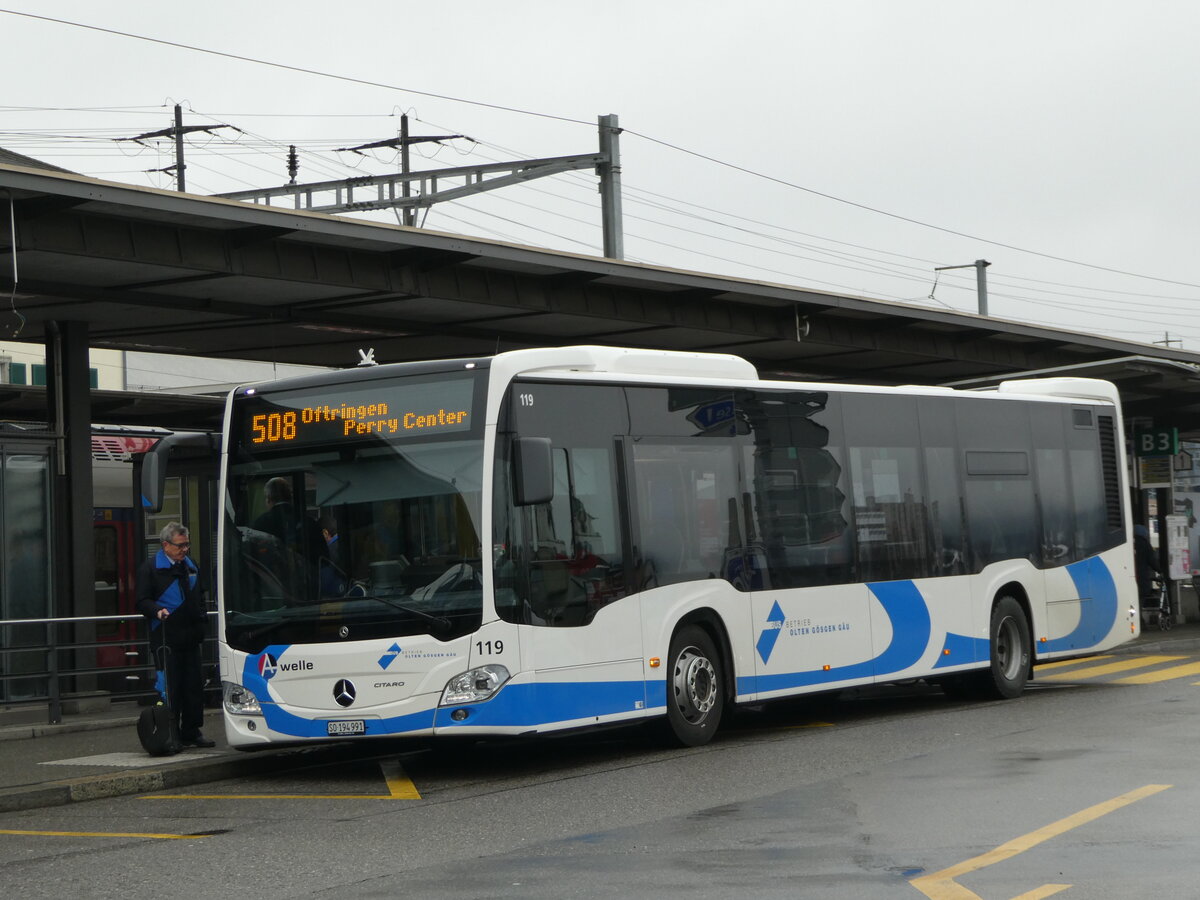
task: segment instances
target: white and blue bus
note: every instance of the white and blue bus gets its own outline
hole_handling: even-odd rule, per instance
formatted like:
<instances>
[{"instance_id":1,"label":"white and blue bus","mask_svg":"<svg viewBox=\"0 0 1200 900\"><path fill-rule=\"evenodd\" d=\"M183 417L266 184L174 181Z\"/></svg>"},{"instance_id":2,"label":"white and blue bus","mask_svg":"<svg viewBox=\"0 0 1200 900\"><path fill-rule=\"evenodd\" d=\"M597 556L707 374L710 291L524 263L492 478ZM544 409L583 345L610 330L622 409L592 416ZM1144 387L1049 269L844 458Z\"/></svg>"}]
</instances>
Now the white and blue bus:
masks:
<instances>
[{"instance_id":1,"label":"white and blue bus","mask_svg":"<svg viewBox=\"0 0 1200 900\"><path fill-rule=\"evenodd\" d=\"M229 398L224 445L219 573L220 664L228 741L239 748L355 737L519 736L660 718L683 745L704 744L731 706L868 684L926 678L956 696L1015 698L1040 662L1109 649L1139 633L1122 426L1116 389L1104 381L1065 378L1008 382L987 391L763 381L751 364L734 356L584 346L514 351L488 358L374 366L236 389Z\"/></svg>"}]
</instances>

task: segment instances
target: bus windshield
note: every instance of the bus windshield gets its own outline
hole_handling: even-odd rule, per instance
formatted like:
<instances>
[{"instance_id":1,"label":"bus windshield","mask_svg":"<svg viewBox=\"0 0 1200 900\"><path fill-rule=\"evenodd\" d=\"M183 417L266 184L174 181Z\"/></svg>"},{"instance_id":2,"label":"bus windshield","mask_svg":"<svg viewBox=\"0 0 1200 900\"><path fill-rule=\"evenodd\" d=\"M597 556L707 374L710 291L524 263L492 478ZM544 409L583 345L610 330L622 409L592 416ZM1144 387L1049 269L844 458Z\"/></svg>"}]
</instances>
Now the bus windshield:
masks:
<instances>
[{"instance_id":1,"label":"bus windshield","mask_svg":"<svg viewBox=\"0 0 1200 900\"><path fill-rule=\"evenodd\" d=\"M226 642L233 648L257 653L267 646L425 634L446 640L477 629L482 612L480 520L482 475L481 429L472 424L477 379L459 374L382 379L301 390L249 392L234 398L231 424L225 510L223 600Z\"/></svg>"}]
</instances>

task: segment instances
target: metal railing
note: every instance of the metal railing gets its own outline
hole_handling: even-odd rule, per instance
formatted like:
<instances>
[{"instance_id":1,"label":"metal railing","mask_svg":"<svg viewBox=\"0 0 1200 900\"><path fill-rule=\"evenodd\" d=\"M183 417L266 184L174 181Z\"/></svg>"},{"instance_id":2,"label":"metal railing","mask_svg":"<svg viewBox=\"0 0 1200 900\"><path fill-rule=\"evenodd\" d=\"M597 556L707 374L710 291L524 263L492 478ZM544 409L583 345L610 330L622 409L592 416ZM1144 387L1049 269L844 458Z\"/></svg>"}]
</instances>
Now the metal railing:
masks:
<instances>
[{"instance_id":1,"label":"metal railing","mask_svg":"<svg viewBox=\"0 0 1200 900\"><path fill-rule=\"evenodd\" d=\"M147 623L140 613L122 615L7 619L0 619L0 707L12 710L46 704L49 724L61 724L65 703L107 697L113 700L143 700L155 696L155 666L149 644L148 628L138 627L138 637L116 635L108 639L82 638L101 624ZM210 635L204 641L205 692L219 690L219 681L215 676L216 638ZM12 644L12 628L44 628L39 642ZM118 665L100 665L96 663L97 651L120 649L122 663Z\"/></svg>"}]
</instances>

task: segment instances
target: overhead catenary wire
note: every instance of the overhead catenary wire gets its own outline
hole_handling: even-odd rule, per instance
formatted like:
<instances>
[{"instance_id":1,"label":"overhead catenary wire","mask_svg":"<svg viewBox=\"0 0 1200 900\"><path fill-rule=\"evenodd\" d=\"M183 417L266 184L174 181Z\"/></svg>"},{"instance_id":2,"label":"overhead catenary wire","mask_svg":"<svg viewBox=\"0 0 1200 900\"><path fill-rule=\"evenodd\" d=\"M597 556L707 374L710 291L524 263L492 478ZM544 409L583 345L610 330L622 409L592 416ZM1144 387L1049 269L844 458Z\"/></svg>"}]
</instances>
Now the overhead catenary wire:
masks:
<instances>
[{"instance_id":1,"label":"overhead catenary wire","mask_svg":"<svg viewBox=\"0 0 1200 900\"><path fill-rule=\"evenodd\" d=\"M873 260L860 254L847 254L837 251L832 251L827 248L820 248L808 243L794 241L754 229L747 229L733 226L735 230L767 240L778 242L788 246L801 247L816 252L826 254L843 259L857 259L867 263L867 267L849 266L844 267L874 274L880 274L888 276L906 278L913 280L921 280L925 278L924 270L914 266L898 265L902 269L911 269L914 273L921 272L920 276L915 278L890 268L894 263L883 265L879 261ZM891 296L877 292L864 292L860 287L842 284L814 278L809 275L775 269L768 269L743 261L734 260L705 252L693 247L684 247L677 244L661 241L635 233L630 236L639 239L646 239L653 243L712 259L717 259L734 265L747 266L752 269L758 269L791 278L803 280L809 283L819 283L859 293L868 293L888 299L906 300L912 302L921 298L907 298ZM712 240L719 240L757 250L765 249L751 245L718 235L685 228L657 219L629 214L630 218L636 221L644 221L662 227L672 228ZM727 222L723 222L708 216L700 216L685 210L674 208L667 203L655 201L647 204L651 207L675 215L681 215L692 220L701 221L715 226L719 225L726 228L730 227ZM223 146L222 156L229 156L228 147L235 146L245 141L245 135L239 133L238 137L232 140L219 134L211 136L203 143L196 145L200 149L212 144L219 143ZM778 250L774 248L767 248L769 252L782 253L784 255L821 264L842 265L824 260L815 260L810 257L805 257L792 253ZM594 209L595 203L589 204L576 198L566 197L549 191L533 188L533 189L548 196L555 197L574 203L582 203ZM1014 300L1019 302L1038 303L1035 299L1009 293L997 293L996 296ZM556 215L563 215L556 211L528 204L520 203L509 198L507 202ZM272 146L282 149L284 143L259 135L256 138L265 146ZM759 221L758 224L768 228L780 229L786 233L793 233L810 234L785 227ZM693 207L699 206L676 198L668 198L663 195L659 195L665 199ZM921 259L916 257L909 257L903 254L893 254L889 251L881 251L886 254L902 258ZM334 164L355 171L353 167L338 159ZM633 187L630 192L636 196L630 202L637 204L636 194L643 191L639 188ZM848 242L832 241L843 246L850 246L863 247L863 245L855 245ZM509 218L508 222L523 228L526 224ZM221 173L210 167L204 166L208 171L218 175L224 174L229 178L228 173ZM265 168L248 163L251 167L270 174ZM1060 308L1069 310L1079 308L1066 304ZM953 309L938 298L934 298L935 302ZM483 227L475 223L468 223L464 220L457 220L476 227ZM581 177L576 180L581 184L586 184L586 179ZM253 186L242 179L233 179L240 183ZM206 113L196 113L206 118L214 118ZM505 148L501 148L497 145L493 145L505 152L512 152ZM486 159L495 159L485 154L479 154ZM587 247L586 243L578 241L572 242ZM137 152L148 152L146 148L139 148ZM822 236L813 236L819 240L828 240ZM713 210L717 214L728 215L721 211ZM512 239L511 235L505 234L501 236ZM1131 292L1124 292L1128 295L1139 296ZM1031 288L1035 291L1044 291L1044 289ZM334 171L326 165L326 171ZM1061 294L1069 297L1074 295L1051 292ZM1084 298L1095 302L1095 298ZM497 233L490 229L488 233ZM483 215L494 215L486 212ZM1166 311L1159 309L1160 314ZM506 220L501 215L500 220ZM873 251L877 248L867 248ZM656 192L642 192L651 194ZM1142 321L1130 319L1128 321Z\"/></svg>"},{"instance_id":2,"label":"overhead catenary wire","mask_svg":"<svg viewBox=\"0 0 1200 900\"><path fill-rule=\"evenodd\" d=\"M625 187L628 194L626 203L633 204L639 202L636 195L640 193L659 197L674 203L708 211L721 216L754 223L764 227L777 229L789 233L798 234L841 245L854 247L899 258L916 260L932 265L935 261L842 241L740 216L719 210L642 189L627 183ZM1028 282L1032 284L1047 284L1092 292L1113 294L1120 297L1143 297L1148 299L1169 300L1192 303L1196 298L1124 290L1059 282L1008 274L1004 276L993 276L992 283L999 284L1018 282ZM787 243L817 252L835 254L833 251L802 242L795 242L754 229L749 229L673 207L666 203L642 200L642 202L664 211L742 232L766 240ZM202 148L215 141L223 142L228 146L247 146L250 142L244 141L242 133L232 141L222 135L215 134L210 136L209 141L195 146ZM316 153L309 156L309 167L335 175L341 174ZM1044 288L1026 288L1051 295L1093 300L1103 302L1103 298L1049 290ZM286 142L256 135L255 146L271 147L283 150L286 146ZM677 227L664 222L626 213L628 218L650 222L667 227ZM529 186L529 189L572 202L585 203L577 198L569 198ZM84 136L74 135L51 134L54 138L84 140ZM321 139L310 142L315 145L329 145L341 139ZM333 163L352 171L358 171L352 166L339 159ZM249 166L267 174L274 174L269 169L246 162ZM236 159L240 154L224 150L221 157ZM863 261L878 264L874 261L856 254L848 254L846 258L857 258ZM215 122L215 117L209 114L192 111ZM20 134L26 132L6 132L0 131L0 135ZM258 151L251 150L244 155L259 156ZM485 154L480 154L484 159L499 161ZM143 148L135 149L128 152L144 152ZM120 129L109 129L115 133L124 131ZM234 179L243 184L248 184L243 179ZM910 267L915 271L925 271L917 267ZM497 145L487 144L505 150ZM126 170L118 170L115 175ZM715 239L721 239L716 236L709 235ZM46 144L48 148L54 144Z\"/></svg>"},{"instance_id":3,"label":"overhead catenary wire","mask_svg":"<svg viewBox=\"0 0 1200 900\"><path fill-rule=\"evenodd\" d=\"M318 77L329 78L365 86L398 91L453 102L468 104L485 108L571 123L593 126L592 122L505 105L473 100L355 77L326 72L320 70L217 50L95 25L21 11L0 8L0 13L74 27L181 49Z\"/></svg>"},{"instance_id":4,"label":"overhead catenary wire","mask_svg":"<svg viewBox=\"0 0 1200 900\"><path fill-rule=\"evenodd\" d=\"M992 283L997 285L1014 281L1025 281L1034 284L1046 284L1056 286L1075 288L1082 290L1112 294L1117 297L1150 298L1167 299L1183 303L1190 302L1192 298L1169 296L1130 291L1122 291L1118 289L1071 285L1064 282L1058 282L1027 278L1011 274L1008 281L1002 280L1001 277L993 276ZM883 260L861 259L867 267L859 270L883 276L926 282L927 275L923 274L916 275L924 270L917 266L908 266L891 263L901 269L911 269L914 274L910 276L902 272L888 271ZM778 269L770 269L757 266L753 263L742 260L733 260L726 257L708 253L701 253L704 257L743 267L784 275L790 278L797 278L815 284L831 284L831 282L820 281L807 275L783 272ZM719 224L724 228L730 228L729 222L718 222L710 217L700 216L678 208L671 209L669 204L672 203L689 205L695 208L699 205L669 197L667 203L659 203L659 208L671 215L686 217L690 216L702 221L715 225ZM1113 308L1124 309L1129 308L1119 304L1120 300L1110 300L1106 298L1084 297L1061 292L1049 291L1043 288L1024 286L1025 291L1034 293L1078 299L1085 299L1092 303L1102 303ZM1047 300L1041 300L1014 293L998 292L993 292L993 296L1010 299L1015 302L1036 303L1044 307L1052 307L1064 310L1071 310L1080 309L1080 307L1067 304L1056 305ZM896 256L898 258L905 258L905 254L895 254L891 251L868 248L862 245L855 245L848 242L838 242L833 239L802 232L769 223L760 223L763 227L812 236L815 240L828 241L853 246L873 252ZM639 202L644 203L653 209L655 201L646 199L647 195L652 197L654 193L630 185L627 180L625 186L627 193L627 205ZM1103 271L1122 275L1134 278L1150 278L1157 281L1175 284L1190 287L1200 287L1200 285L1191 285L1190 283L1157 278L1153 276L1145 276L1115 268L1097 267ZM635 214L631 218L635 221L641 220L657 226L676 229L683 233L688 233L696 235L702 234L694 230L690 230L661 220L648 217L640 217ZM776 235L772 235L751 229L742 229L743 233L753 235L762 239L786 245L792 243L798 246L805 246L801 243L789 241ZM835 285L837 287L863 295L885 296L889 299L905 299L898 297L890 297L885 293L874 291L868 292L857 286ZM669 247L683 252L696 253L694 248L681 246L663 241L658 241L658 245ZM805 247L812 252L836 257L836 252L826 248ZM1184 315L1179 312L1166 310L1156 306L1153 311L1156 315L1171 316ZM1047 254L1037 254L1053 260L1074 264L1087 265L1076 261ZM341 160L331 161L325 165L334 165L341 166L350 171L358 171L351 165ZM309 162L310 168L315 171L337 171L332 168L324 168L318 169L316 159L320 158L318 153L315 158ZM729 238L709 234L704 236L708 239L728 242L735 245L739 243ZM241 156L241 151L235 153L230 151L229 147L239 142L232 144L226 144L222 154L231 158ZM83 129L73 139L86 144L88 129ZM229 177L242 184L248 184L244 180L234 178L209 167L209 171L224 177ZM944 229L937 226L929 226L962 237L970 237L969 235L949 229ZM268 138L263 138L263 145L280 147L284 144L275 142ZM825 260L813 260L809 259L805 261L823 265L831 265L835 264ZM731 217L729 213L718 210L710 210L721 217ZM324 142L324 149L331 149L331 145L335 143L335 139L330 139ZM577 120L566 120L593 127L594 123ZM321 141L311 141L306 145L314 148L320 146ZM871 207L858 204L851 204L860 206L873 212L884 212ZM527 228L526 224L509 219L509 221L521 228ZM553 212L544 208L527 204L527 208L540 209L544 212ZM1127 319L1127 321L1138 321L1145 325L1152 324L1144 319ZM543 234L553 234L555 238L563 239L562 235L542 230ZM926 224L901 216L897 218L923 225ZM747 169L746 171L761 177L774 178ZM641 190L644 195L635 199L629 199L637 193ZM858 255L857 254L848 254L842 257L843 261ZM255 166L247 162L246 164L267 173L267 169ZM810 190L800 185L789 185L802 190ZM240 142L242 146L252 146L250 141ZM713 161L724 165L731 165L720 160L713 159ZM806 259L798 254L784 254L794 256L799 259ZM695 151L690 151L683 148L676 148L695 155ZM586 243L578 241L571 242L587 247ZM325 75L329 77L341 77L322 73L314 73ZM833 199L843 203L840 198L830 196ZM758 252L764 249L759 247L752 248ZM513 108L505 108L517 112L524 112ZM1135 308L1143 307L1141 304L1134 304ZM245 57L245 59L256 62L262 62ZM906 257L918 261L919 257ZM780 253L778 249L767 252ZM349 143L344 139L337 139L344 143ZM638 137L648 137L639 133ZM499 220L504 220L504 216L499 216ZM732 217L747 221L742 217ZM743 246L750 247L751 245L743 243ZM397 87L396 90L404 90L406 89ZM640 240L640 235L633 235ZM965 286L957 289L966 290ZM0 12L11 12L6 10L0 10ZM153 109L162 109L166 107L158 107ZM494 215L489 213L481 213L485 215ZM842 266L846 268L854 268L851 266ZM462 100L462 102L474 102L472 101ZM942 302L936 298L934 302ZM658 140L653 137L649 140ZM97 139L103 140L97 135ZM578 177L583 181L582 176ZM473 227L483 227L477 225ZM1000 246L1010 246L1002 244ZM1144 307L1150 309L1148 305Z\"/></svg>"},{"instance_id":5,"label":"overhead catenary wire","mask_svg":"<svg viewBox=\"0 0 1200 900\"><path fill-rule=\"evenodd\" d=\"M263 66L325 78L501 111L593 127L594 123L586 120L396 85L238 54L60 18L1 8L0 13L73 27ZM1011 243L983 237L885 210L802 185L697 151L635 129L625 127L623 133L750 176L872 213L955 236L1062 263L1076 265L1110 273L1188 287L1200 288L1200 284L1148 275L1073 259L1016 245Z\"/></svg>"},{"instance_id":6,"label":"overhead catenary wire","mask_svg":"<svg viewBox=\"0 0 1200 900\"><path fill-rule=\"evenodd\" d=\"M915 280L925 280L928 269L943 264L939 261L898 253L851 242L843 241L745 217L640 188L626 180L623 185L626 195L625 202L627 206L648 202L639 199L637 195L644 194L696 209L701 209L723 217L720 220L673 208L666 203L650 202L653 207L772 241L785 243L812 251L837 256L838 252L804 242L796 242L757 230L733 225L724 220L731 218L790 234L795 234L835 244L909 260L925 264L921 266L901 266L921 275ZM991 280L994 284L1007 284L1011 281L1026 281L1035 284L1050 284L1090 292L1109 293L1127 297L1142 297L1155 300L1175 300L1194 304L1195 298L1137 292L1049 281L1012 275L1007 277L994 275ZM1028 287L1024 289L1055 296L1073 297L1103 304L1112 301L1089 294L1083 295L1052 291L1042 288ZM581 187L590 187L585 178L575 173L567 173L564 178ZM876 265L882 262L856 254L845 254L842 258L855 259ZM491 147L518 158L524 155L519 151L489 143ZM677 227L658 221L658 224L668 227ZM626 212L626 218L639 218ZM971 278L971 290L975 289Z\"/></svg>"}]
</instances>

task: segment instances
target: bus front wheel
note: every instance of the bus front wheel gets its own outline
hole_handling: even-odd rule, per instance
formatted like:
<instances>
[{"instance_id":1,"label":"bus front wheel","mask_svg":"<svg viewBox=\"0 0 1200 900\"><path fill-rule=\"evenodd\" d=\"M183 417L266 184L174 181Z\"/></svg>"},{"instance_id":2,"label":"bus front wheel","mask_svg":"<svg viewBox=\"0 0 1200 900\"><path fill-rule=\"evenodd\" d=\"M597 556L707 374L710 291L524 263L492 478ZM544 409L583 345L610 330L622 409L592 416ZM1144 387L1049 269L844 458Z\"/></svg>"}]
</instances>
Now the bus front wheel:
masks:
<instances>
[{"instance_id":1,"label":"bus front wheel","mask_svg":"<svg viewBox=\"0 0 1200 900\"><path fill-rule=\"evenodd\" d=\"M716 731L723 712L725 696L721 663L714 644L707 632L694 624L678 630L671 642L667 678L667 717L671 734L677 742L685 746L699 746L708 742Z\"/></svg>"}]
</instances>

